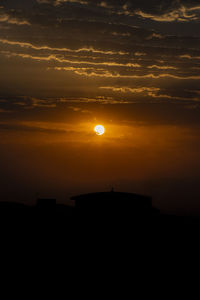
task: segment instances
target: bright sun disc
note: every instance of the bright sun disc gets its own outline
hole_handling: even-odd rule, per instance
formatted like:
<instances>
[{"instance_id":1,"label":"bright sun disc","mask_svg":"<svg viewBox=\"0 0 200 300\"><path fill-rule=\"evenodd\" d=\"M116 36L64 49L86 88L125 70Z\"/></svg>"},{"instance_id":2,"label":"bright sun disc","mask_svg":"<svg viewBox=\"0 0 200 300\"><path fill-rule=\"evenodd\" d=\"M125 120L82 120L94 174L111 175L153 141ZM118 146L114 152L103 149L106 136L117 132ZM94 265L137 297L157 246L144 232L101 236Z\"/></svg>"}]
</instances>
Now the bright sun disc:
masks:
<instances>
[{"instance_id":1,"label":"bright sun disc","mask_svg":"<svg viewBox=\"0 0 200 300\"><path fill-rule=\"evenodd\" d=\"M105 129L104 126L100 125L96 125L98 126L95 126L94 130L97 135L103 135L105 133Z\"/></svg>"}]
</instances>

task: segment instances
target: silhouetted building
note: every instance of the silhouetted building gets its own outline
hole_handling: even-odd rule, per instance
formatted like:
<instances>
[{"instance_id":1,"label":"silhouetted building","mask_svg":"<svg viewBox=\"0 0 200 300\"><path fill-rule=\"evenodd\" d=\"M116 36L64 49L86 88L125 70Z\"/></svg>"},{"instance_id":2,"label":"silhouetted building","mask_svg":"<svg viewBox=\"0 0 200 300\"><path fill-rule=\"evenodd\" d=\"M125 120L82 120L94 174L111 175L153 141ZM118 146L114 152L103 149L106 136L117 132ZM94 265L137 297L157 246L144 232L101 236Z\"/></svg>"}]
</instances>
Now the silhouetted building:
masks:
<instances>
[{"instance_id":1,"label":"silhouetted building","mask_svg":"<svg viewBox=\"0 0 200 300\"><path fill-rule=\"evenodd\" d=\"M37 200L36 208L40 211L45 212L55 211L56 207L56 199L51 199L45 198L43 199L41 198Z\"/></svg>"},{"instance_id":2,"label":"silhouetted building","mask_svg":"<svg viewBox=\"0 0 200 300\"><path fill-rule=\"evenodd\" d=\"M116 192L112 191L110 192L106 192L94 193L76 196L70 199L75 201L75 206L76 210L80 211L84 211L84 213L89 213L104 214L109 213L121 215L119 214L128 214L143 215L155 213L157 210L152 207L152 198L147 196L140 195L132 193L128 193Z\"/></svg>"}]
</instances>

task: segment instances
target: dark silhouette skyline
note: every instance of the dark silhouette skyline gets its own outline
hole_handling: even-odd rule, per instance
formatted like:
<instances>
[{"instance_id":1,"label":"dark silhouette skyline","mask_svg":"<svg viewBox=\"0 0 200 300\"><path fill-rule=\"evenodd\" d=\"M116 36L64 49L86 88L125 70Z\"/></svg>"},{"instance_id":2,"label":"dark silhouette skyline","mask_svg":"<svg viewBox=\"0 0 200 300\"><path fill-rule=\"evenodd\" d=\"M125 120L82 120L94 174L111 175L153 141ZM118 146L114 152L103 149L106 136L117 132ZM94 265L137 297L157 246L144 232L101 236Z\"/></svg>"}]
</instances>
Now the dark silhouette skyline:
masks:
<instances>
[{"instance_id":1,"label":"dark silhouette skyline","mask_svg":"<svg viewBox=\"0 0 200 300\"><path fill-rule=\"evenodd\" d=\"M200 217L184 216L180 216L165 214L152 205L152 198L148 196L145 196L132 193L112 192L103 192L79 195L71 197L72 205L57 204L56 199L50 198L39 198L34 205L29 205L13 202L0 202L0 219L3 225L3 221L9 224L17 224L17 222L27 222L26 226L37 226L37 222L45 224L45 222L60 224L64 228L72 230L74 226L86 227L91 225L92 231L95 227L104 229L108 226L123 227L128 227L130 231L134 230L135 226L139 226L137 230L140 232L140 229L150 226L157 232L162 230L170 231L174 229L180 229L180 231L189 230L200 228Z\"/></svg>"}]
</instances>

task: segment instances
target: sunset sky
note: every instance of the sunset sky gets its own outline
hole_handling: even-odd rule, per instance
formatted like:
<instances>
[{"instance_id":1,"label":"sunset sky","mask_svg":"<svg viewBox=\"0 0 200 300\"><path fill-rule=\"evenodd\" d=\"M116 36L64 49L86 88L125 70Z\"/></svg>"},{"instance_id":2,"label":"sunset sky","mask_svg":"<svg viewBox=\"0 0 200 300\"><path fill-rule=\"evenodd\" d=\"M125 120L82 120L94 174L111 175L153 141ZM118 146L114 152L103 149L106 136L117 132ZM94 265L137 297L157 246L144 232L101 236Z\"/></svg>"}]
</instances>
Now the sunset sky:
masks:
<instances>
[{"instance_id":1,"label":"sunset sky","mask_svg":"<svg viewBox=\"0 0 200 300\"><path fill-rule=\"evenodd\" d=\"M86 192L109 191L113 185L116 190L145 194L153 196L154 204L163 211L181 213L200 213L200 0L106 0L0 0L0 176L1 198L5 200L33 203L37 197L56 197L59 203L68 203L69 196ZM94 131L94 127L100 123L106 130L104 135L98 137Z\"/></svg>"}]
</instances>

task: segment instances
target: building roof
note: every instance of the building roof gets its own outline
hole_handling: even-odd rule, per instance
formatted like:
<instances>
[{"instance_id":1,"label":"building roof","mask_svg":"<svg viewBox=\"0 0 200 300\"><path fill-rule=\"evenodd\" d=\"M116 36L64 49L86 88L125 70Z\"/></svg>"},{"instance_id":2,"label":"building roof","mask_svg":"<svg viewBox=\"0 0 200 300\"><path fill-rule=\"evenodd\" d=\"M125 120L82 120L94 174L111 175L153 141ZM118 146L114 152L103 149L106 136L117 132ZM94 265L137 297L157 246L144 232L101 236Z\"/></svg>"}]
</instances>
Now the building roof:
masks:
<instances>
[{"instance_id":1,"label":"building roof","mask_svg":"<svg viewBox=\"0 0 200 300\"><path fill-rule=\"evenodd\" d=\"M137 194L133 193L116 192L112 191L110 192L101 192L85 194L71 197L71 200L76 200L74 201L81 200L99 199L114 199L118 200L123 199L138 199L136 200L143 199L151 199L151 197Z\"/></svg>"}]
</instances>

